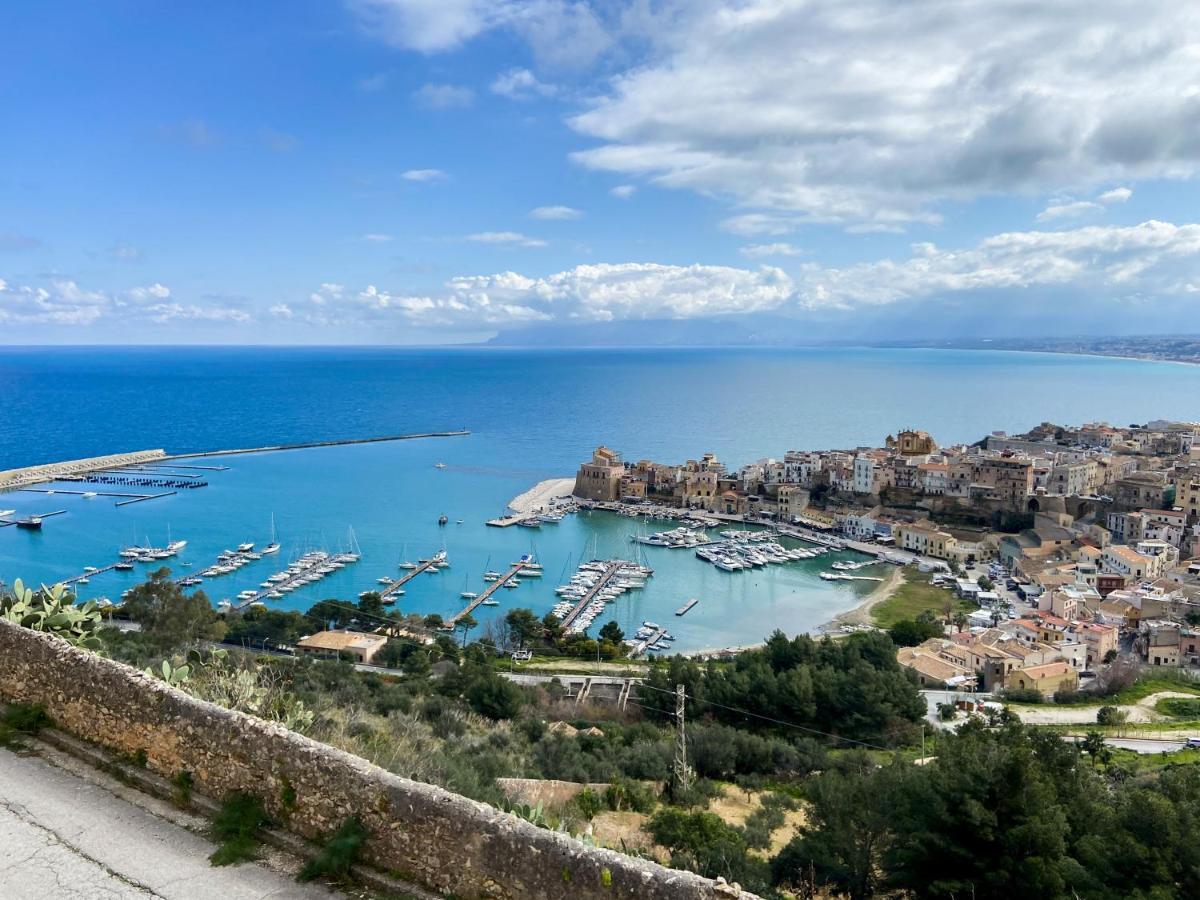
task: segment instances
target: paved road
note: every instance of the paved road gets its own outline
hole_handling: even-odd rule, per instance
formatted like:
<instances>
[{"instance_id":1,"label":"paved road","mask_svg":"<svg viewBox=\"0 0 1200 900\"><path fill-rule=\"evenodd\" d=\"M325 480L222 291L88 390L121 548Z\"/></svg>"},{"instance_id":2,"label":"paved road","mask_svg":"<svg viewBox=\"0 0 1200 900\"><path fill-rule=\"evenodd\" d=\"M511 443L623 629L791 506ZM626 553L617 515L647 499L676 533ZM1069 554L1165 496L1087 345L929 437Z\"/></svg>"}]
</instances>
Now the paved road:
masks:
<instances>
[{"instance_id":1,"label":"paved road","mask_svg":"<svg viewBox=\"0 0 1200 900\"><path fill-rule=\"evenodd\" d=\"M208 861L214 845L188 829L149 810L159 807L164 811L171 809L148 797L135 804L100 786L108 780L96 772L81 778L38 757L0 750L0 896L8 900L90 900L94 898L184 900L274 900L342 897L320 886L297 884L291 876L254 862L226 868L213 868ZM172 819L187 819L177 812Z\"/></svg>"}]
</instances>

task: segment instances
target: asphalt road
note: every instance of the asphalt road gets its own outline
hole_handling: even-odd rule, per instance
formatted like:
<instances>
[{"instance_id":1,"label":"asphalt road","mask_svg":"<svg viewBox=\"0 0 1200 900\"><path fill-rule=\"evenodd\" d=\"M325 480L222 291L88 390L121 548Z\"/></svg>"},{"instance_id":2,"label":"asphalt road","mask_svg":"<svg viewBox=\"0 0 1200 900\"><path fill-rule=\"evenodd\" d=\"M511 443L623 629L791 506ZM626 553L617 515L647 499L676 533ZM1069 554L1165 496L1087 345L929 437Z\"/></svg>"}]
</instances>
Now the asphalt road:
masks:
<instances>
[{"instance_id":1,"label":"asphalt road","mask_svg":"<svg viewBox=\"0 0 1200 900\"><path fill-rule=\"evenodd\" d=\"M137 795L130 801L105 785L107 777L80 767L83 777L52 764L41 757L0 750L0 896L7 900L90 900L94 898L184 900L286 900L326 900L342 896L318 885L299 885L291 875L256 862L215 869L207 860L215 845L179 822L188 817L150 798Z\"/></svg>"}]
</instances>

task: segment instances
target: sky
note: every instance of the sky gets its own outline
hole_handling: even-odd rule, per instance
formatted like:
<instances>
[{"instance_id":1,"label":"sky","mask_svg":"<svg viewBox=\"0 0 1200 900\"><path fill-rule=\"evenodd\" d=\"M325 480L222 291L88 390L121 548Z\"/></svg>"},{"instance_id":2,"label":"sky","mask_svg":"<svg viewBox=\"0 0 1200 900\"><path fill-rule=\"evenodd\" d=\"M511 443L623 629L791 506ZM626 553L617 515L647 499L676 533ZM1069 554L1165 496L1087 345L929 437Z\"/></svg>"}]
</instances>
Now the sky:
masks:
<instances>
[{"instance_id":1,"label":"sky","mask_svg":"<svg viewBox=\"0 0 1200 900\"><path fill-rule=\"evenodd\" d=\"M6 5L0 16L6 59L0 67L0 343L435 344L485 341L497 334L560 335L599 326L626 342L670 322L698 325L691 334L762 320L819 339L1194 333L1200 288L1200 6L1172 0L605 0L290 0L286 2L52 1Z\"/></svg>"}]
</instances>

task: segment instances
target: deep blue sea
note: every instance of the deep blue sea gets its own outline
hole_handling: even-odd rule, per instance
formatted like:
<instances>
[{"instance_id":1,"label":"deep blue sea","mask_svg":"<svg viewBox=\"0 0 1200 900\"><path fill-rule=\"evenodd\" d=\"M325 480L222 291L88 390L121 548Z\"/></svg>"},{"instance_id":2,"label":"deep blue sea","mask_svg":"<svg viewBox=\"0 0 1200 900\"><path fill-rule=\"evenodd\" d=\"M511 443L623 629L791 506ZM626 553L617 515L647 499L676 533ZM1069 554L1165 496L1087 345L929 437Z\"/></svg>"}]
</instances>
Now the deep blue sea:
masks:
<instances>
[{"instance_id":1,"label":"deep blue sea","mask_svg":"<svg viewBox=\"0 0 1200 900\"><path fill-rule=\"evenodd\" d=\"M486 528L510 499L543 478L566 476L603 441L628 457L678 461L712 450L732 466L794 448L874 446L899 427L923 427L944 443L976 440L994 429L1023 430L1046 419L1066 423L1200 417L1200 368L1163 363L1011 352L867 349L745 350L420 350L375 348L0 348L0 469L149 447L179 452L465 428L470 436L231 457L215 460L230 469L209 474L209 487L117 509L111 499L14 492L0 494L0 507L23 514L67 508L38 533L0 527L0 580L54 581L112 561L118 548L136 540L164 544L168 533L190 541L182 560L202 569L223 549L248 540L266 542L272 514L284 549L276 563L309 549L344 547L352 530L363 551L363 562L280 600L280 607L303 609L325 596L352 599L382 576L396 576L398 561L447 548L451 569L413 581L399 605L404 611L452 613L463 589L480 590L480 575L533 548L545 566L545 578L499 594L502 606L480 612L480 620L520 604L544 613L554 602L553 588L583 557L631 554L635 521L596 512L534 530ZM627 627L648 619L669 624L683 650L759 641L772 629L808 631L852 604L863 587L818 580L827 559L744 573L721 573L684 551L649 548L656 574L643 592L624 595L610 610ZM256 585L278 566L268 559L204 586L214 601ZM82 595L117 597L134 576L111 572L93 579ZM678 620L672 610L693 596L702 603Z\"/></svg>"}]
</instances>

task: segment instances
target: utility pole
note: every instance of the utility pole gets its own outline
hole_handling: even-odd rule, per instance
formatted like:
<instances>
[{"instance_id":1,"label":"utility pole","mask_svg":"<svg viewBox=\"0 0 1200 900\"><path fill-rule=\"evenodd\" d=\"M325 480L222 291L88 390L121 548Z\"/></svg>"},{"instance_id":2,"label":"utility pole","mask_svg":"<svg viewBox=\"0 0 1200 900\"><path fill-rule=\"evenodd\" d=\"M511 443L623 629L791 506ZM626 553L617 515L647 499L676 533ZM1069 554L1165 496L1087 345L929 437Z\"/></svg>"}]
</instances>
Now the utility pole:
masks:
<instances>
[{"instance_id":1,"label":"utility pole","mask_svg":"<svg viewBox=\"0 0 1200 900\"><path fill-rule=\"evenodd\" d=\"M685 727L685 688L683 684L676 684L676 709L675 713L676 727L675 756L673 766L673 773L676 783L681 787L686 789L691 785L692 773L687 763Z\"/></svg>"}]
</instances>

